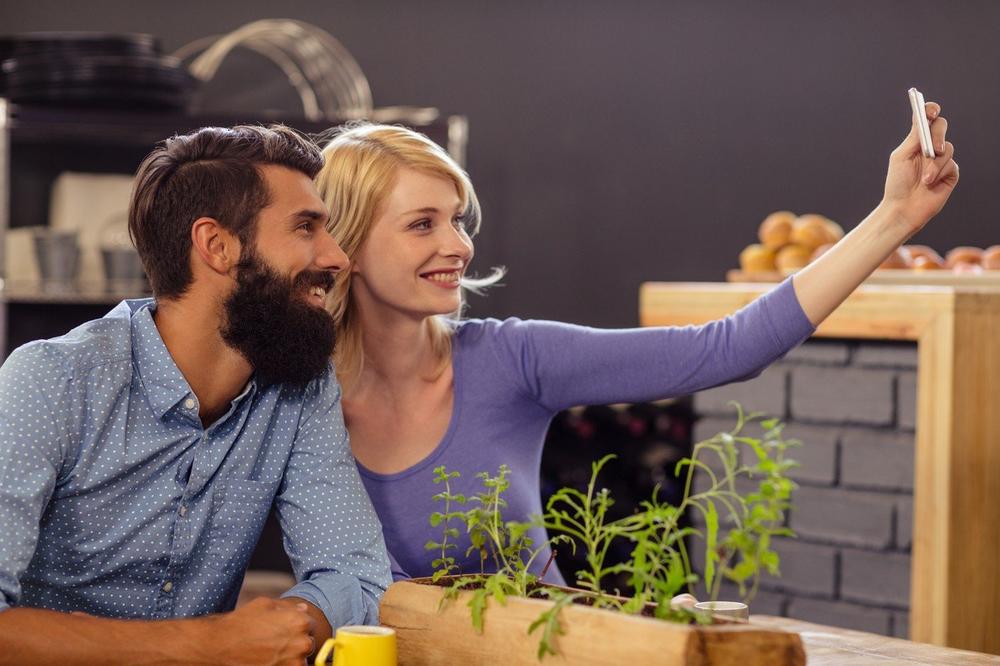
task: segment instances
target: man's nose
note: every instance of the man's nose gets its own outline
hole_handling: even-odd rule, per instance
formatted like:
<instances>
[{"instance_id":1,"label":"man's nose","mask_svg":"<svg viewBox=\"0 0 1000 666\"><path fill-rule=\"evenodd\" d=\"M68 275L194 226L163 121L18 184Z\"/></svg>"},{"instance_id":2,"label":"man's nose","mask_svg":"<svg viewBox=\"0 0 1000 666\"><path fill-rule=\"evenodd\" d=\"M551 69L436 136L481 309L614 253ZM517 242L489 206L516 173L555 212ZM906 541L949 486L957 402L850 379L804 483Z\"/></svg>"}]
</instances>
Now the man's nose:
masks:
<instances>
[{"instance_id":1,"label":"man's nose","mask_svg":"<svg viewBox=\"0 0 1000 666\"><path fill-rule=\"evenodd\" d=\"M339 272L348 268L350 260L330 233L324 229L320 234L318 238L319 248L317 255L316 263L322 268L333 272Z\"/></svg>"}]
</instances>

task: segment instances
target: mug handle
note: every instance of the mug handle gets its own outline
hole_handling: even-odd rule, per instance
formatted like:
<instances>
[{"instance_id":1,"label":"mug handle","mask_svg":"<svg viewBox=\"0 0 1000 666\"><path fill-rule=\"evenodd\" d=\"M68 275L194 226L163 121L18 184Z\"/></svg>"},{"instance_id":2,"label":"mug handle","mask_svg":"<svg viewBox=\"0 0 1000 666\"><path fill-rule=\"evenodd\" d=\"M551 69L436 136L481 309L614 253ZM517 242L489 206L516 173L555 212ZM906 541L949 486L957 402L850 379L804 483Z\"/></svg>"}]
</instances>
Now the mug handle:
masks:
<instances>
[{"instance_id":1,"label":"mug handle","mask_svg":"<svg viewBox=\"0 0 1000 666\"><path fill-rule=\"evenodd\" d=\"M315 666L325 666L327 657L329 657L335 647L343 647L342 643L338 645L337 639L330 637L332 638L327 639L316 655L314 662Z\"/></svg>"}]
</instances>

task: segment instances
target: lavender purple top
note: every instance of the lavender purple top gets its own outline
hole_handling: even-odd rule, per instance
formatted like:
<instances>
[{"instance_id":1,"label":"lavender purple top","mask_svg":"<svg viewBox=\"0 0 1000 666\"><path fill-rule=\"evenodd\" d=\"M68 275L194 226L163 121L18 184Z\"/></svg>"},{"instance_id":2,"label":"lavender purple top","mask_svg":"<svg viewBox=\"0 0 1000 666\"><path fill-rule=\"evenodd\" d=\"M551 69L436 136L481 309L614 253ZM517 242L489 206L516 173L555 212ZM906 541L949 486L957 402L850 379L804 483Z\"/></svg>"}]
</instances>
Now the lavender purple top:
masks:
<instances>
[{"instance_id":1,"label":"lavender purple top","mask_svg":"<svg viewBox=\"0 0 1000 666\"><path fill-rule=\"evenodd\" d=\"M502 463L512 468L504 518L522 521L542 513L539 476L543 443L550 421L558 411L572 406L646 401L684 395L726 383L750 379L811 335L814 329L797 300L791 281L787 281L727 318L700 326L602 330L547 321L476 319L457 322L453 339L454 400L450 424L442 440L427 458L402 472L386 475L358 467L382 523L387 546L400 571L394 571L395 577L431 575L434 552L423 549L427 540L440 540L442 528L429 526L429 515L444 508L431 497L444 488L433 483L433 469L441 464L463 475L452 481L453 491L470 495L481 489L480 470L495 474ZM479 573L478 555L464 556L469 543L466 535L452 552L464 573ZM548 559L547 551L538 558L533 569L536 574ZM561 582L551 569L545 576L548 582ZM545 540L543 530L532 534L537 544Z\"/></svg>"}]
</instances>

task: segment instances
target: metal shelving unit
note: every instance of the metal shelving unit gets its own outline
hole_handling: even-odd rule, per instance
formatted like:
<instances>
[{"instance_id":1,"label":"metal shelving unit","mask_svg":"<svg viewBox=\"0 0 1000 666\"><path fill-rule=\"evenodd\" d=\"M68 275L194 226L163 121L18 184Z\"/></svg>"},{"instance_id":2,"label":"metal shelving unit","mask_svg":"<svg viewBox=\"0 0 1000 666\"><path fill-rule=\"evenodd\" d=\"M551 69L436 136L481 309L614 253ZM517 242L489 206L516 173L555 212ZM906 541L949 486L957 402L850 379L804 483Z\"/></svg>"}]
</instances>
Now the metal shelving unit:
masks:
<instances>
[{"instance_id":1,"label":"metal shelving unit","mask_svg":"<svg viewBox=\"0 0 1000 666\"><path fill-rule=\"evenodd\" d=\"M31 338L60 334L107 309L125 298L141 297L146 294L105 290L103 285L78 284L73 287L53 290L37 282L29 282L7 274L5 242L7 231L13 227L48 224L48 201L53 180L63 171L92 171L106 173L133 173L141 160L156 143L174 134L185 133L204 126L230 126L235 124L281 122L306 133L317 134L337 125L337 121L315 123L292 117L263 114L247 114L227 116L195 116L173 113L140 112L24 106L0 98L0 362L11 348ZM448 150L460 163L464 163L468 132L465 116L449 116L424 124L401 122L423 132ZM10 330L23 320L29 325L14 336Z\"/></svg>"}]
</instances>

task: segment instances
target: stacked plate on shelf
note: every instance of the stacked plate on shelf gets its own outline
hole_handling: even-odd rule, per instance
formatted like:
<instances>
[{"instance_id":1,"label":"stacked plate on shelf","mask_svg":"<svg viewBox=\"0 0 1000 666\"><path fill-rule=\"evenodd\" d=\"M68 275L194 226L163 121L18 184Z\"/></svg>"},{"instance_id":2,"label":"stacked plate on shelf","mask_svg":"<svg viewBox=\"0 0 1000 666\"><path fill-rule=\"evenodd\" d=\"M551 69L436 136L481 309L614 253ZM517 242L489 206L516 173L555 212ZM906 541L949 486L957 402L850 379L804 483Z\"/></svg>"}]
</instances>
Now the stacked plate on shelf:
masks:
<instances>
[{"instance_id":1,"label":"stacked plate on shelf","mask_svg":"<svg viewBox=\"0 0 1000 666\"><path fill-rule=\"evenodd\" d=\"M121 109L182 109L186 107L195 87L195 80L175 57L163 56L158 40L148 34L123 34L80 32L39 32L0 37L0 57L2 61L0 80L0 95L19 103L32 104L50 104Z\"/></svg>"}]
</instances>

